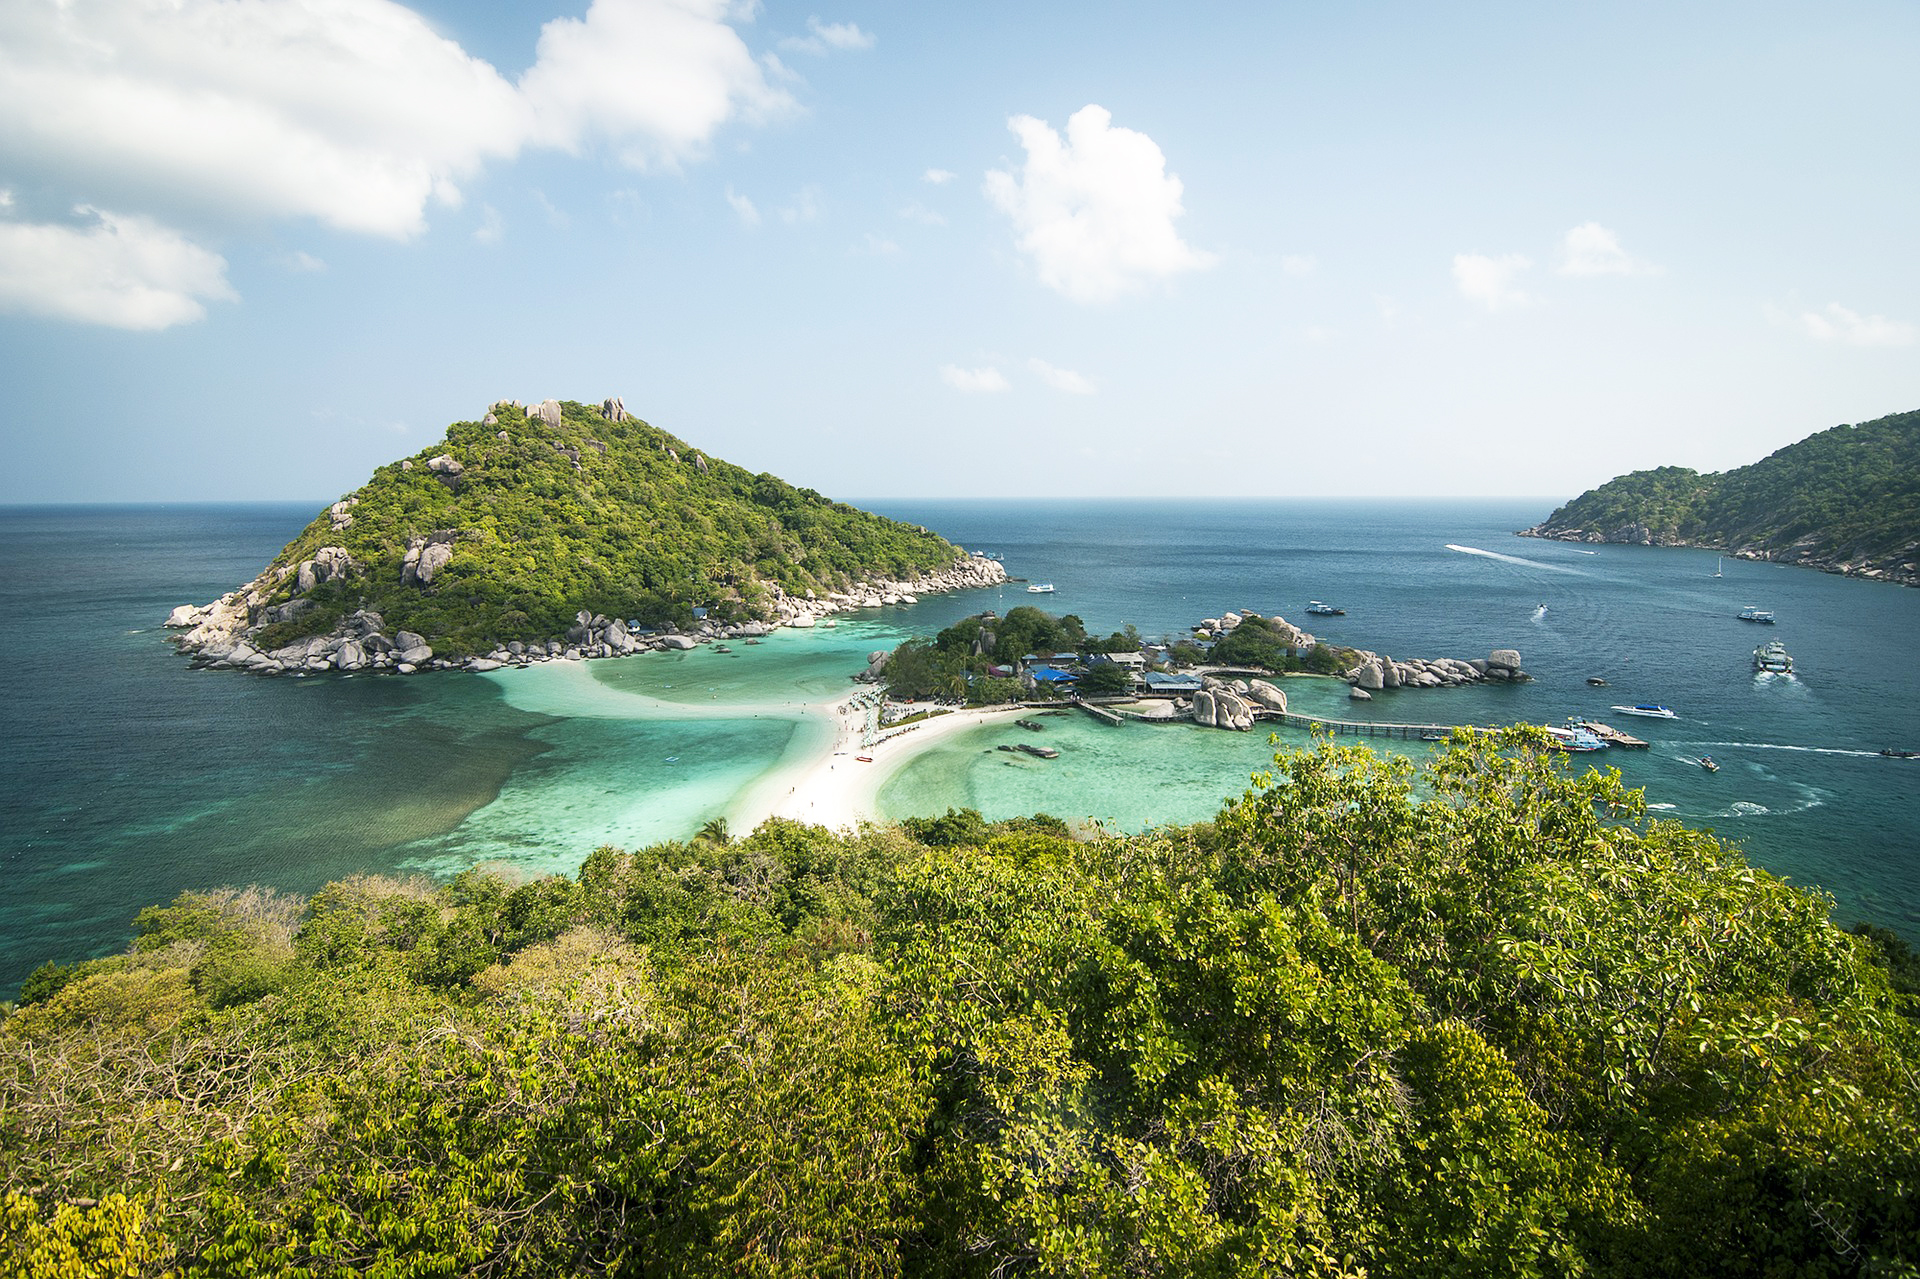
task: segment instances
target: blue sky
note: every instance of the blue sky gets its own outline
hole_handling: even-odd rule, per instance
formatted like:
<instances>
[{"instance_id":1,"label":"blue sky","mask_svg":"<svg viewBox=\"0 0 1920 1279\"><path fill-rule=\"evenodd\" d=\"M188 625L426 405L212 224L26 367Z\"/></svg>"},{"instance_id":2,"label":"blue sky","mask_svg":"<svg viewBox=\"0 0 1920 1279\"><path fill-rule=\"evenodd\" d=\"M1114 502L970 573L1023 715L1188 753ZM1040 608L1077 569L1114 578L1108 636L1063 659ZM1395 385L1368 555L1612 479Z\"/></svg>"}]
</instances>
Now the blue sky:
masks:
<instances>
[{"instance_id":1,"label":"blue sky","mask_svg":"<svg viewBox=\"0 0 1920 1279\"><path fill-rule=\"evenodd\" d=\"M498 399L623 397L629 409L716 455L839 496L1572 494L1630 468L1739 466L1823 427L1920 407L1920 116L1911 97L1920 12L1911 2L1803 4L759 4L710 1L12 0L0 10L0 502L332 498Z\"/></svg>"}]
</instances>

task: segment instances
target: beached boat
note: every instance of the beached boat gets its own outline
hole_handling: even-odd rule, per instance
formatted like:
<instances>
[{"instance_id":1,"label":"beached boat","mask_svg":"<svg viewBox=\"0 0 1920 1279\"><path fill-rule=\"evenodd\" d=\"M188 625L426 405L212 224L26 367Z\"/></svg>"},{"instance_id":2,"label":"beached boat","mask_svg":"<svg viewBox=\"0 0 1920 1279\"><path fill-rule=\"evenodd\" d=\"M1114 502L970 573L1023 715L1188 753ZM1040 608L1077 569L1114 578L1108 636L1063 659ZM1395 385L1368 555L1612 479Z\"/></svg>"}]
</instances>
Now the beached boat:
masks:
<instances>
[{"instance_id":1,"label":"beached boat","mask_svg":"<svg viewBox=\"0 0 1920 1279\"><path fill-rule=\"evenodd\" d=\"M1616 705L1609 708L1620 713L1648 718L1671 719L1679 719L1678 715L1667 706L1656 704L1638 704L1631 706Z\"/></svg>"},{"instance_id":2,"label":"beached boat","mask_svg":"<svg viewBox=\"0 0 1920 1279\"><path fill-rule=\"evenodd\" d=\"M1326 604L1318 600L1310 601L1306 609L1307 614L1317 616L1345 616L1345 610L1337 606Z\"/></svg>"},{"instance_id":3,"label":"beached boat","mask_svg":"<svg viewBox=\"0 0 1920 1279\"><path fill-rule=\"evenodd\" d=\"M1759 609L1753 606L1747 606L1737 615L1739 620L1763 624L1775 624L1776 620L1774 614L1770 611Z\"/></svg>"},{"instance_id":4,"label":"beached boat","mask_svg":"<svg viewBox=\"0 0 1920 1279\"><path fill-rule=\"evenodd\" d=\"M1041 594L1050 593L1054 593L1055 589L1054 585L1050 583L1032 583L1027 586L1027 592Z\"/></svg>"},{"instance_id":5,"label":"beached boat","mask_svg":"<svg viewBox=\"0 0 1920 1279\"><path fill-rule=\"evenodd\" d=\"M1775 640L1758 647L1753 651L1753 665L1757 673L1793 673L1793 660L1780 641Z\"/></svg>"}]
</instances>

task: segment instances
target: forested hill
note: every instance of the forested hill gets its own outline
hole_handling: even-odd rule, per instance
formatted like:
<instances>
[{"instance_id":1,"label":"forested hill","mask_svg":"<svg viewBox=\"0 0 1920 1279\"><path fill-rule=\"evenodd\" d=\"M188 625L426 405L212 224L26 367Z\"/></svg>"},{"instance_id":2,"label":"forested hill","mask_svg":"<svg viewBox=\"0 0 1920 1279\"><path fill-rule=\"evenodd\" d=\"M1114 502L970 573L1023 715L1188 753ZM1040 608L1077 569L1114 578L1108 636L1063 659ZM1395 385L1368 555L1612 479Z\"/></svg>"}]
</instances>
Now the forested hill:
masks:
<instances>
[{"instance_id":1,"label":"forested hill","mask_svg":"<svg viewBox=\"0 0 1920 1279\"><path fill-rule=\"evenodd\" d=\"M1920 585L1920 410L1823 431L1753 464L1713 475L1667 466L1621 476L1576 498L1523 535L1577 541L1700 546L1744 557L1802 564L1837 572Z\"/></svg>"},{"instance_id":2,"label":"forested hill","mask_svg":"<svg viewBox=\"0 0 1920 1279\"><path fill-rule=\"evenodd\" d=\"M492 406L482 420L453 422L442 441L378 470L368 482L319 515L234 602L190 621L189 649L246 636L256 650L335 633L358 610L379 614L387 634L411 631L446 653L476 652L495 642L544 640L567 632L579 611L654 624L688 621L698 605L727 620L775 619L784 601L880 581L912 581L954 567L964 553L938 536L722 461L628 414L617 399L595 406L549 400L531 408L507 401Z\"/></svg>"}]
</instances>

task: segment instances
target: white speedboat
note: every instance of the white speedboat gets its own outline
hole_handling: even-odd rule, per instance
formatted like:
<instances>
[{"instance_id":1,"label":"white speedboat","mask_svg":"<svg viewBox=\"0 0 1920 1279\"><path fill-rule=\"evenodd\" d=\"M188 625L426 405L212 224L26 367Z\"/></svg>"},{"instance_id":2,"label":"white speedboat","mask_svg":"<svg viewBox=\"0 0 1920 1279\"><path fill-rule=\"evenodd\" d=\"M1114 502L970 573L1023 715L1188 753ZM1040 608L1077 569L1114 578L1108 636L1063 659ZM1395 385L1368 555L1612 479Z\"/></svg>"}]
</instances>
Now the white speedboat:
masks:
<instances>
[{"instance_id":1,"label":"white speedboat","mask_svg":"<svg viewBox=\"0 0 1920 1279\"><path fill-rule=\"evenodd\" d=\"M1632 706L1616 705L1610 708L1619 713L1649 718L1670 719L1679 719L1678 715L1667 706L1656 704L1637 704Z\"/></svg>"},{"instance_id":2,"label":"white speedboat","mask_svg":"<svg viewBox=\"0 0 1920 1279\"><path fill-rule=\"evenodd\" d=\"M1027 592L1032 593L1041 594L1054 593L1055 589L1054 585L1050 583L1034 583L1027 586Z\"/></svg>"}]
</instances>

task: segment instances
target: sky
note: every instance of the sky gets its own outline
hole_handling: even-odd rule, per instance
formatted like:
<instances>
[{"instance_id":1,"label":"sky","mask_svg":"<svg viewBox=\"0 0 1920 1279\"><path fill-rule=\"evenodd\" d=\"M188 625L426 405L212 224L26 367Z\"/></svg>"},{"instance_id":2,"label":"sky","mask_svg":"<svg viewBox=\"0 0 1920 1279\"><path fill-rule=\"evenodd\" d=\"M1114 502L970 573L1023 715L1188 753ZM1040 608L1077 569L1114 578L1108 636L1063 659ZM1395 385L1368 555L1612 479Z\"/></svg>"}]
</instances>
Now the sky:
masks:
<instances>
[{"instance_id":1,"label":"sky","mask_svg":"<svg viewBox=\"0 0 1920 1279\"><path fill-rule=\"evenodd\" d=\"M5 0L0 18L0 503L332 499L500 400L622 398L629 410L715 456L839 497L1572 495L1625 471L1666 464L1727 470L1833 425L1920 408L1920 6L1911 2L1535 3L889 3L878 0Z\"/></svg>"}]
</instances>

